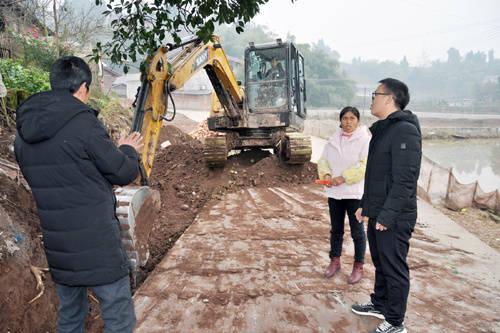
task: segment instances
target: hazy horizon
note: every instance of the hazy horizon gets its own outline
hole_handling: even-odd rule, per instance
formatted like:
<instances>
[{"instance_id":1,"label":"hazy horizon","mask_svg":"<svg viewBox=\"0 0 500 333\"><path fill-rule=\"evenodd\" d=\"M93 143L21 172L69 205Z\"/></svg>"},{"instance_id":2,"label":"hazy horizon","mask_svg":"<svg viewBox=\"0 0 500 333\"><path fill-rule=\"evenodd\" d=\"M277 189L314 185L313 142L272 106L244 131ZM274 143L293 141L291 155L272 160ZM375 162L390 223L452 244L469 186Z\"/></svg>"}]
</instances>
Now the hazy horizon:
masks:
<instances>
[{"instance_id":1,"label":"hazy horizon","mask_svg":"<svg viewBox=\"0 0 500 333\"><path fill-rule=\"evenodd\" d=\"M500 1L496 0L459 1L447 0L436 1L424 0L387 0L383 2L338 0L297 0L292 5L291 0L271 0L260 8L260 13L253 19L254 23L265 26L272 32L285 39L288 33L295 36L298 43L316 43L321 39L332 49L340 53L340 62L351 63L354 57L360 57L364 60L390 60L399 62L406 56L410 66L425 66L435 60L446 60L448 48L455 47L463 56L470 51L487 53L493 49L496 58L500 58Z\"/></svg>"}]
</instances>

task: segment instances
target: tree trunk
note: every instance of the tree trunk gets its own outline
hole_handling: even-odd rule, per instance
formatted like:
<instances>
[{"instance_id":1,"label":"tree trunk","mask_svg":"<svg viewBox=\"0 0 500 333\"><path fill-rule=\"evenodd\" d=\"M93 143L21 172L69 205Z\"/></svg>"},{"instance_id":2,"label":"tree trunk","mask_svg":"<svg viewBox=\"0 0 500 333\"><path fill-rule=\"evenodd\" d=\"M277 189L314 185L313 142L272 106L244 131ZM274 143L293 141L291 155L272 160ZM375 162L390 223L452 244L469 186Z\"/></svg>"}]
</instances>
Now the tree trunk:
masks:
<instances>
[{"instance_id":1,"label":"tree trunk","mask_svg":"<svg viewBox=\"0 0 500 333\"><path fill-rule=\"evenodd\" d=\"M59 28L57 19L57 15L56 0L53 0L53 6L54 22L55 30L56 48L56 53L58 59L60 57L59 48Z\"/></svg>"}]
</instances>

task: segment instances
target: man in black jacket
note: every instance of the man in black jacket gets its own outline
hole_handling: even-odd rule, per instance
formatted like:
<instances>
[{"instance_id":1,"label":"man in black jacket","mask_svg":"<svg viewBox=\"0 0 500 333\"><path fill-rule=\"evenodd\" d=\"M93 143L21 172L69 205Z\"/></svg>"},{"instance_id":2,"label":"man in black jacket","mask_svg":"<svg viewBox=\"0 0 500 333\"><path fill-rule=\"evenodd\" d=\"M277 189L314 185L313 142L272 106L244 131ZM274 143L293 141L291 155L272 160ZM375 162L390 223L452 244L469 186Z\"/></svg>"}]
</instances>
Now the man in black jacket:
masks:
<instances>
[{"instance_id":1,"label":"man in black jacket","mask_svg":"<svg viewBox=\"0 0 500 333\"><path fill-rule=\"evenodd\" d=\"M375 276L374 291L371 295L371 301L364 304L354 304L351 310L357 314L373 316L385 320L370 333L405 333L404 320L410 283L408 266L406 260L409 248L409 242L417 219L417 182L419 174L421 158L421 132L417 117L410 111L404 109L410 100L407 86L403 82L390 78L379 81L380 85L372 95L371 113L380 119L371 126L372 138L370 143L365 178L364 194L356 215L359 221L368 218L367 233L372 260L375 267Z\"/></svg>"},{"instance_id":2,"label":"man in black jacket","mask_svg":"<svg viewBox=\"0 0 500 333\"><path fill-rule=\"evenodd\" d=\"M116 200L112 185L126 185L134 181L138 174L138 155L136 151L142 148L142 137L137 133L121 137L118 143L119 148L111 141L103 125L97 118L97 112L86 105L90 95L91 72L88 66L82 59L70 56L60 58L53 64L50 74L51 91L36 94L27 99L17 110L17 135L15 143L16 157L22 172L31 187L37 206L42 228L44 247L52 278L55 282L59 300L58 317L58 332L83 332L84 321L88 311L87 296L87 287L91 288L100 302L106 332L132 332L135 325L135 313L130 291L129 272L129 261L120 237L119 223L115 213Z\"/></svg>"}]
</instances>

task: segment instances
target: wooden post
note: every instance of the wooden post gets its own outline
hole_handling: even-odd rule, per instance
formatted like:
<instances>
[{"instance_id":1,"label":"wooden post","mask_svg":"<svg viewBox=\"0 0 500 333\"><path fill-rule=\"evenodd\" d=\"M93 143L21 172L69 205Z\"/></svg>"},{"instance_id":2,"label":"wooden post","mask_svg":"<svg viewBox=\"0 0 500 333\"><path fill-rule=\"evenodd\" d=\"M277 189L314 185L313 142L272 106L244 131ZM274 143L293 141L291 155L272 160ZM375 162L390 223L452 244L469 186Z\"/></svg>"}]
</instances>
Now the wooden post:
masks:
<instances>
[{"instance_id":1,"label":"wooden post","mask_svg":"<svg viewBox=\"0 0 500 333\"><path fill-rule=\"evenodd\" d=\"M448 200L449 198L450 185L451 181L452 173L452 168L450 168L449 171L448 183L447 186L445 199Z\"/></svg>"},{"instance_id":2,"label":"wooden post","mask_svg":"<svg viewBox=\"0 0 500 333\"><path fill-rule=\"evenodd\" d=\"M431 182L432 176L432 172L434 167L433 165L429 174L429 178L426 191L429 196L429 190Z\"/></svg>"},{"instance_id":3,"label":"wooden post","mask_svg":"<svg viewBox=\"0 0 500 333\"><path fill-rule=\"evenodd\" d=\"M4 101L3 97L0 97L0 103L3 110L7 125L8 128L10 128L10 125L7 111Z\"/></svg>"}]
</instances>

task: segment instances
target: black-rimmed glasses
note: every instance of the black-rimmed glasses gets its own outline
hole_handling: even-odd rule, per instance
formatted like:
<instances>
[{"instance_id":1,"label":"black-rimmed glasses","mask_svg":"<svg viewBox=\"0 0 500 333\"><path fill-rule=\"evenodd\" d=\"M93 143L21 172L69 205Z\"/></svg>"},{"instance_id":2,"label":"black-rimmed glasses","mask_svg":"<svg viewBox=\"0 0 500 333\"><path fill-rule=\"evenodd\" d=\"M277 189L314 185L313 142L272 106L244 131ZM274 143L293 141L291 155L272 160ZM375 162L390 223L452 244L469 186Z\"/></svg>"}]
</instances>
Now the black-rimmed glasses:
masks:
<instances>
[{"instance_id":1,"label":"black-rimmed glasses","mask_svg":"<svg viewBox=\"0 0 500 333\"><path fill-rule=\"evenodd\" d=\"M372 95L372 100L374 100L377 94L378 95L393 95L390 93L385 93L377 92L373 92Z\"/></svg>"}]
</instances>

